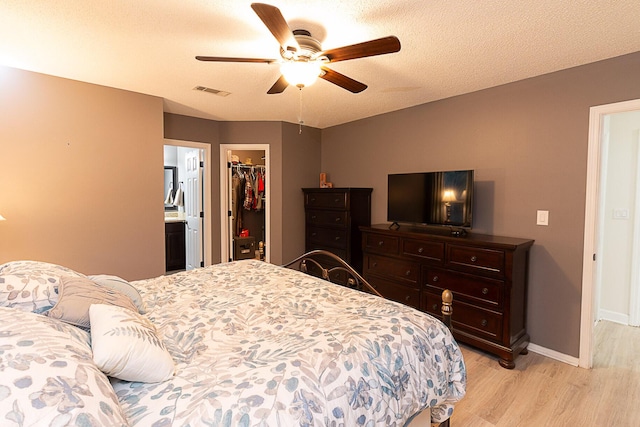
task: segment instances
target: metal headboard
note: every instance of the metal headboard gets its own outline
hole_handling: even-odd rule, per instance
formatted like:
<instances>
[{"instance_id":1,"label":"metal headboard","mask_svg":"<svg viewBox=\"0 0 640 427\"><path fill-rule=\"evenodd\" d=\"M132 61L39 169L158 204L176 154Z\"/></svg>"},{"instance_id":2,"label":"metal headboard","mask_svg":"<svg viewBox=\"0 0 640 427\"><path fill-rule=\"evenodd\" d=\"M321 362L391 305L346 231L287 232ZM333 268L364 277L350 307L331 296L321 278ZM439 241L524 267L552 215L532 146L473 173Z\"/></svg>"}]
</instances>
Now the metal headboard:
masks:
<instances>
[{"instance_id":1,"label":"metal headboard","mask_svg":"<svg viewBox=\"0 0 640 427\"><path fill-rule=\"evenodd\" d=\"M330 282L336 283L332 278L342 273L346 274L346 283L339 283L345 286L370 293L382 297L382 295L357 272L352 267L339 257L332 253L324 250L314 250L304 254L283 266L283 267L296 269L305 273L312 274L315 272L319 272L321 278Z\"/></svg>"}]
</instances>

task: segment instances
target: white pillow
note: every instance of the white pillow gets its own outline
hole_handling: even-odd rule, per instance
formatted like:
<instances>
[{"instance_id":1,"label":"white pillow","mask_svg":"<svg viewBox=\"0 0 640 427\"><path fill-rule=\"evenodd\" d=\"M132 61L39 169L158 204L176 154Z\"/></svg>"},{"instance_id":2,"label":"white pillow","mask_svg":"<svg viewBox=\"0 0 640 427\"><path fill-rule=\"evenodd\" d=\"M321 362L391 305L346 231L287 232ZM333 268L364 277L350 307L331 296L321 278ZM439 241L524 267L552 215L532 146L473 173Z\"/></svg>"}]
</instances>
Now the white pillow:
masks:
<instances>
[{"instance_id":1,"label":"white pillow","mask_svg":"<svg viewBox=\"0 0 640 427\"><path fill-rule=\"evenodd\" d=\"M141 314L146 314L146 306L142 297L136 288L126 280L117 276L111 275L92 275L87 276L96 283L102 286L117 290L131 298Z\"/></svg>"},{"instance_id":2,"label":"white pillow","mask_svg":"<svg viewBox=\"0 0 640 427\"><path fill-rule=\"evenodd\" d=\"M149 383L162 382L172 377L175 369L174 361L162 342L157 335L155 326L148 319L134 311L118 306L99 304L92 304L89 310L91 326L91 336L94 362L106 375L128 381L132 381Z\"/></svg>"}]
</instances>

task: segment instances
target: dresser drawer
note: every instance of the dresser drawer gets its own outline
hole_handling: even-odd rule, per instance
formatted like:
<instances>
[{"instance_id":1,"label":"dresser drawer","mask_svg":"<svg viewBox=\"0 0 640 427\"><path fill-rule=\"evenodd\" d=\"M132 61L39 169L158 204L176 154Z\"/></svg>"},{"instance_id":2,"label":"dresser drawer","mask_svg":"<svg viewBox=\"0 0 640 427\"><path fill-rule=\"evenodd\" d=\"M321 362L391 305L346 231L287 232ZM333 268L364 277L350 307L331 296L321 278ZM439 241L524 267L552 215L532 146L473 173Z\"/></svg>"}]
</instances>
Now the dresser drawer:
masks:
<instances>
[{"instance_id":1,"label":"dresser drawer","mask_svg":"<svg viewBox=\"0 0 640 427\"><path fill-rule=\"evenodd\" d=\"M391 277L397 281L403 280L401 281L411 282L416 288L420 288L417 283L420 268L419 263L404 260L400 260L384 257L372 255L365 255L364 260L364 269L365 273L375 274L375 275Z\"/></svg>"},{"instance_id":2,"label":"dresser drawer","mask_svg":"<svg viewBox=\"0 0 640 427\"><path fill-rule=\"evenodd\" d=\"M363 237L364 241L364 249L365 251L383 254L397 255L399 253L400 239L396 237L387 236L385 235L364 233Z\"/></svg>"},{"instance_id":3,"label":"dresser drawer","mask_svg":"<svg viewBox=\"0 0 640 427\"><path fill-rule=\"evenodd\" d=\"M347 211L331 211L311 210L306 211L306 218L307 224L314 225L332 226L345 227L348 225L348 215L349 215Z\"/></svg>"},{"instance_id":4,"label":"dresser drawer","mask_svg":"<svg viewBox=\"0 0 640 427\"><path fill-rule=\"evenodd\" d=\"M402 255L414 256L424 260L433 261L437 263L442 263L444 258L444 243L406 239L402 239Z\"/></svg>"},{"instance_id":5,"label":"dresser drawer","mask_svg":"<svg viewBox=\"0 0 640 427\"><path fill-rule=\"evenodd\" d=\"M460 246L452 244L448 244L446 254L446 263L458 267L463 267L469 271L473 271L477 273L486 273L494 275L503 275L505 266L505 256L503 251L490 249Z\"/></svg>"},{"instance_id":6,"label":"dresser drawer","mask_svg":"<svg viewBox=\"0 0 640 427\"><path fill-rule=\"evenodd\" d=\"M345 248L348 242L348 236L346 229L340 228L336 229L313 227L308 227L306 239L313 244L324 245L339 248Z\"/></svg>"},{"instance_id":7,"label":"dresser drawer","mask_svg":"<svg viewBox=\"0 0 640 427\"><path fill-rule=\"evenodd\" d=\"M496 341L502 340L503 315L500 313L476 307L457 300L454 295L452 321L453 329L467 332L476 336ZM423 309L429 313L440 319L442 318L441 309L441 294L427 292L423 292Z\"/></svg>"},{"instance_id":8,"label":"dresser drawer","mask_svg":"<svg viewBox=\"0 0 640 427\"><path fill-rule=\"evenodd\" d=\"M498 280L492 279L439 269L428 268L424 270L423 281L426 288L433 292L440 292L447 288L453 292L455 297L465 298L471 302L481 304L493 309L503 309L504 282Z\"/></svg>"},{"instance_id":9,"label":"dresser drawer","mask_svg":"<svg viewBox=\"0 0 640 427\"><path fill-rule=\"evenodd\" d=\"M409 306L418 309L420 304L420 290L409 286L400 285L396 282L391 281L378 277L368 276L367 280L383 297Z\"/></svg>"},{"instance_id":10,"label":"dresser drawer","mask_svg":"<svg viewBox=\"0 0 640 427\"><path fill-rule=\"evenodd\" d=\"M348 192L308 192L305 196L305 208L340 209L347 209L348 203Z\"/></svg>"}]
</instances>

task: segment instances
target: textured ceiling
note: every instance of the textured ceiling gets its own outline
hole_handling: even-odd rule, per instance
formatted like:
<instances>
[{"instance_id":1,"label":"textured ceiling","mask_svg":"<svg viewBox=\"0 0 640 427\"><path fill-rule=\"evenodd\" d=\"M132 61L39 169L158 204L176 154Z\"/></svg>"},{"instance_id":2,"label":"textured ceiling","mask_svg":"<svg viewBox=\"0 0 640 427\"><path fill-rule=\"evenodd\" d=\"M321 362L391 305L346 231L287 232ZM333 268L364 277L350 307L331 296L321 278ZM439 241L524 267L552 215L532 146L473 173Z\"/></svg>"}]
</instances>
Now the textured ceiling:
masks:
<instances>
[{"instance_id":1,"label":"textured ceiling","mask_svg":"<svg viewBox=\"0 0 640 427\"><path fill-rule=\"evenodd\" d=\"M0 64L77 80L164 97L167 112L226 121L269 120L297 123L301 118L307 125L322 128L640 50L640 0L276 0L267 3L277 6L292 29L306 28L328 49L395 34L403 46L399 53L335 63L330 67L369 86L364 92L355 95L322 79L301 91L291 86L278 96L265 94L280 75L276 64L199 62L195 55L279 58L279 45L251 8L248 0L63 0L1 0L0 5ZM199 85L231 93L226 98L193 89Z\"/></svg>"}]
</instances>

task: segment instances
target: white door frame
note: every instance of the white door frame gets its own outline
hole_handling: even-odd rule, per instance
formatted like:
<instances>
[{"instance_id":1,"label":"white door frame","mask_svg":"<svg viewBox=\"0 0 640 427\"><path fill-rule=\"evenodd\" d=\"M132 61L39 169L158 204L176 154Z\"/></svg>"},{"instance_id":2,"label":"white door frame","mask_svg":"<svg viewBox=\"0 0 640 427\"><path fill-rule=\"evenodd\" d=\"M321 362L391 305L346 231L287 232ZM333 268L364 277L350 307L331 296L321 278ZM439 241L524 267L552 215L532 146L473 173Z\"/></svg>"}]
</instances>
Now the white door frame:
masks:
<instances>
[{"instance_id":1,"label":"white door frame","mask_svg":"<svg viewBox=\"0 0 640 427\"><path fill-rule=\"evenodd\" d=\"M640 99L590 107L588 146L586 193L582 284L581 319L580 337L579 366L586 368L591 368L593 363L593 348L594 328L597 311L597 304L596 297L598 293L596 275L598 271L598 257L594 261L594 257L598 252L598 247L600 239L599 214L602 198L600 184L601 184L602 152L604 124L604 119L606 115L640 110ZM635 299L640 298L636 291Z\"/></svg>"},{"instance_id":2,"label":"white door frame","mask_svg":"<svg viewBox=\"0 0 640 427\"><path fill-rule=\"evenodd\" d=\"M265 262L270 262L271 249L269 245L272 245L270 228L271 206L271 198L270 193L271 187L270 178L271 170L270 161L269 144L220 144L220 212L221 222L220 226L221 236L221 261L226 262L230 257L228 236L230 235L228 213L230 208L228 194L228 188L227 162L231 160L227 158L227 152L235 150L257 150L265 152L265 165L266 169L265 178L265 196L266 200L265 217L265 243L267 247L265 258Z\"/></svg>"},{"instance_id":3,"label":"white door frame","mask_svg":"<svg viewBox=\"0 0 640 427\"><path fill-rule=\"evenodd\" d=\"M640 227L637 225L640 225L640 135L639 133L637 143L638 149L636 161L636 174L635 181L636 185L635 192L635 198L633 220L634 221L631 260L630 293L629 298L629 319L628 324L631 326L640 326Z\"/></svg>"},{"instance_id":4,"label":"white door frame","mask_svg":"<svg viewBox=\"0 0 640 427\"><path fill-rule=\"evenodd\" d=\"M204 229L202 233L203 239L203 255L204 265L208 266L212 264L212 239L211 216L211 191L212 187L211 162L211 145L206 143L169 139L164 139L164 145L193 148L203 150L204 178L203 187L204 185L203 198L203 209L204 213L203 224Z\"/></svg>"}]
</instances>

